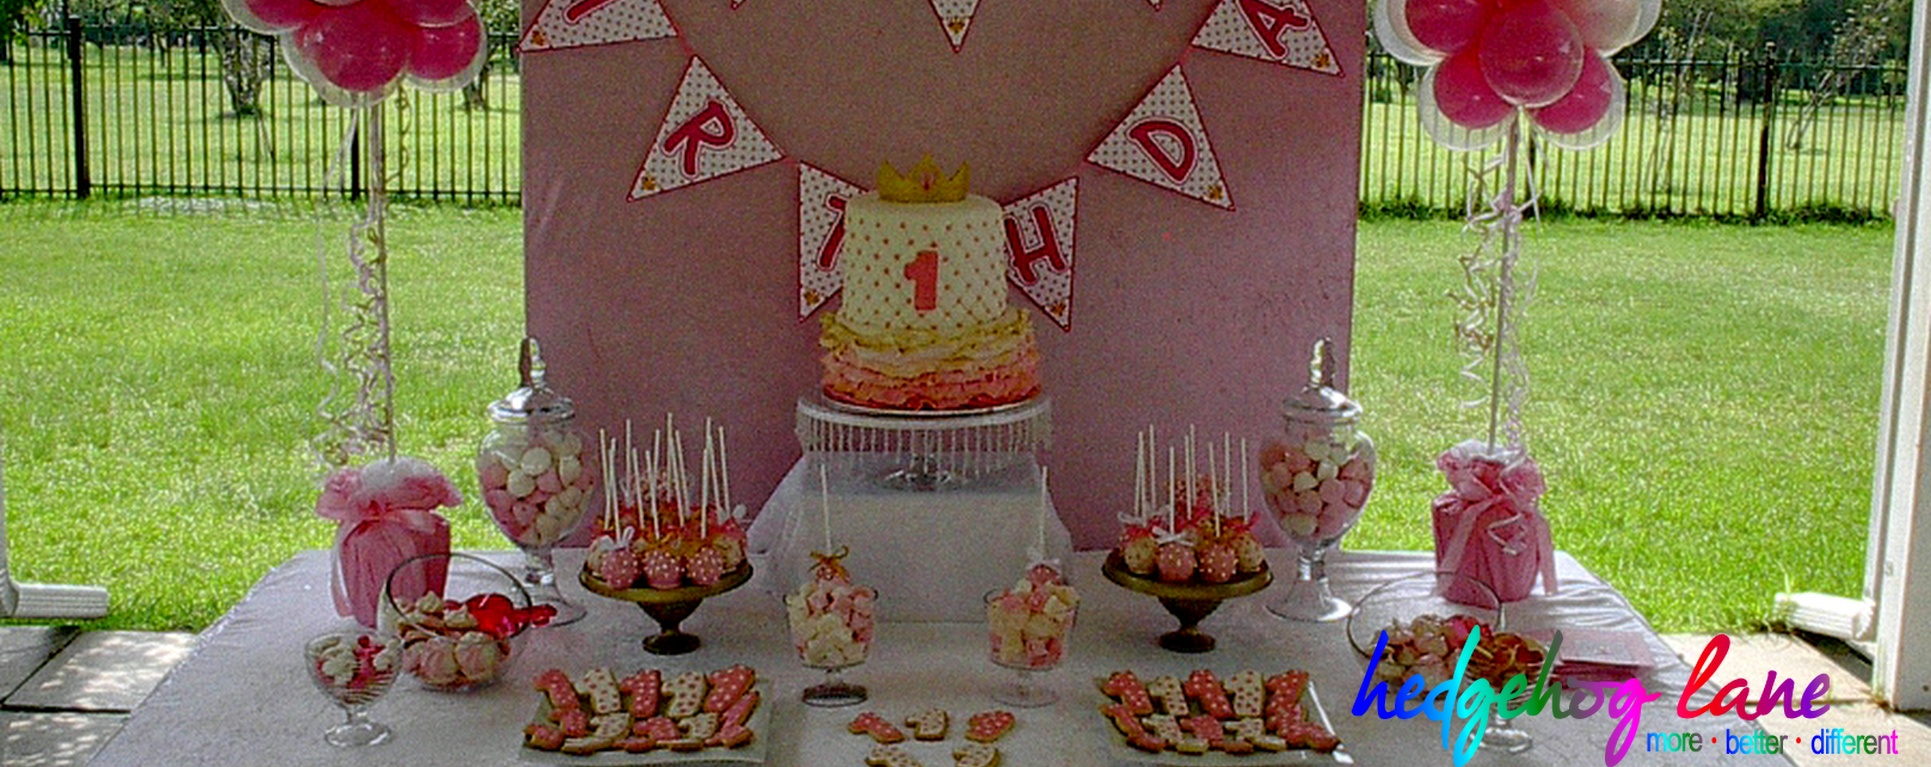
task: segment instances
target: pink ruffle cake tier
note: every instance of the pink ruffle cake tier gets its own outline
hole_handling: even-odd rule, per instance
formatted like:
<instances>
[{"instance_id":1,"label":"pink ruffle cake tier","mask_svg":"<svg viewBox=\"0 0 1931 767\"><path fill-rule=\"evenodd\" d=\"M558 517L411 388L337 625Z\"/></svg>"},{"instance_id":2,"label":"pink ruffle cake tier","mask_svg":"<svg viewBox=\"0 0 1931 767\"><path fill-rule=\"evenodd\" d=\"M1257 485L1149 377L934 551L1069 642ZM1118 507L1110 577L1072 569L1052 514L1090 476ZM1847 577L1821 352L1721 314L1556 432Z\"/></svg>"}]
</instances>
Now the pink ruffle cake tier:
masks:
<instances>
[{"instance_id":1,"label":"pink ruffle cake tier","mask_svg":"<svg viewBox=\"0 0 1931 767\"><path fill-rule=\"evenodd\" d=\"M881 337L862 336L839 322L835 316L825 318L821 344L825 349L823 386L826 396L836 401L872 408L913 411L963 410L1004 405L1032 398L1041 391L1038 375L1039 355L1031 325L1021 310L1009 307L1007 314L994 322L951 335L919 331L904 331Z\"/></svg>"}]
</instances>

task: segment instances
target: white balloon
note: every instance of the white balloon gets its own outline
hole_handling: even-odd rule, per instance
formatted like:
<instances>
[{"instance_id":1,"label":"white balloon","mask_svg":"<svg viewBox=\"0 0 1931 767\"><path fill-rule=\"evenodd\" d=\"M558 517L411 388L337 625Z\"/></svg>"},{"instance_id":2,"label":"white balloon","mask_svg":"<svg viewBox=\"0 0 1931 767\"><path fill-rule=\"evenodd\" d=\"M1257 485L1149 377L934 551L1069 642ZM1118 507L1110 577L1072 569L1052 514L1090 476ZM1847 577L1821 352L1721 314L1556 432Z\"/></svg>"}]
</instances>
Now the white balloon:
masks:
<instances>
[{"instance_id":1,"label":"white balloon","mask_svg":"<svg viewBox=\"0 0 1931 767\"><path fill-rule=\"evenodd\" d=\"M1412 33L1405 17L1405 0L1376 0L1373 9L1373 22L1377 38L1388 53L1400 61L1418 66L1430 66L1446 58L1445 54L1423 45Z\"/></svg>"},{"instance_id":2,"label":"white balloon","mask_svg":"<svg viewBox=\"0 0 1931 767\"><path fill-rule=\"evenodd\" d=\"M1500 121L1496 125L1481 129L1470 129L1454 123L1438 108L1434 95L1434 83L1439 67L1430 67L1424 76L1417 93L1418 109L1418 118L1422 127L1433 140L1445 147L1457 151L1467 151L1485 148L1494 144L1505 135L1513 117Z\"/></svg>"},{"instance_id":3,"label":"white balloon","mask_svg":"<svg viewBox=\"0 0 1931 767\"><path fill-rule=\"evenodd\" d=\"M1617 50L1632 44L1646 37L1654 28L1660 17L1662 6L1662 0L1640 0L1640 11L1636 22L1628 38ZM1606 56L1614 52L1614 50L1606 50L1602 52Z\"/></svg>"}]
</instances>

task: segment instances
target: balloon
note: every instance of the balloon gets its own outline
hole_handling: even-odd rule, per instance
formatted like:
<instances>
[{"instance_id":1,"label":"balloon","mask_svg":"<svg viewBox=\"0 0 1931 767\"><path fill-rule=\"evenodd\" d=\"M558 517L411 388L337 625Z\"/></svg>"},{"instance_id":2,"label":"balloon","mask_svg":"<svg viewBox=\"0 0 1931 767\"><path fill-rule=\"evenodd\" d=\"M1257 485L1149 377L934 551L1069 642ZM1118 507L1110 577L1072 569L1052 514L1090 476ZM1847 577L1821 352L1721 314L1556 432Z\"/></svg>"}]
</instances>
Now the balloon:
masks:
<instances>
[{"instance_id":1,"label":"balloon","mask_svg":"<svg viewBox=\"0 0 1931 767\"><path fill-rule=\"evenodd\" d=\"M1424 47L1411 33L1405 14L1406 0L1374 0L1372 19L1376 36L1384 49L1399 61L1418 66L1427 66L1440 62L1444 56L1441 52Z\"/></svg>"},{"instance_id":2,"label":"balloon","mask_svg":"<svg viewBox=\"0 0 1931 767\"><path fill-rule=\"evenodd\" d=\"M1492 145L1505 134L1516 109L1508 106L1497 96L1489 95L1489 100L1507 107L1501 119L1486 127L1473 129L1456 123L1443 112L1435 95L1445 65L1432 68L1425 74L1417 94L1419 121L1430 137L1439 144L1447 148L1460 151L1480 149ZM1477 73L1472 77L1479 87L1487 88ZM1457 90L1452 86L1446 90L1454 94Z\"/></svg>"},{"instance_id":3,"label":"balloon","mask_svg":"<svg viewBox=\"0 0 1931 767\"><path fill-rule=\"evenodd\" d=\"M446 26L463 22L467 18L473 17L474 13L467 0L384 0L398 17L414 25L425 27Z\"/></svg>"},{"instance_id":4,"label":"balloon","mask_svg":"<svg viewBox=\"0 0 1931 767\"><path fill-rule=\"evenodd\" d=\"M1471 48L1451 57L1434 70L1425 90L1432 98L1436 110L1456 125L1470 129L1483 129L1501 123L1514 113L1515 107L1508 103L1489 86L1481 71L1479 50Z\"/></svg>"},{"instance_id":5,"label":"balloon","mask_svg":"<svg viewBox=\"0 0 1931 767\"><path fill-rule=\"evenodd\" d=\"M222 6L239 24L248 29L266 34L278 34L301 26L320 12L324 7L310 0L222 0Z\"/></svg>"},{"instance_id":6,"label":"balloon","mask_svg":"<svg viewBox=\"0 0 1931 767\"><path fill-rule=\"evenodd\" d=\"M1476 40L1488 19L1491 7L1488 0L1398 0L1403 3L1407 26L1414 39L1428 48L1452 55ZM1604 0L1632 3L1636 0Z\"/></svg>"},{"instance_id":7,"label":"balloon","mask_svg":"<svg viewBox=\"0 0 1931 767\"><path fill-rule=\"evenodd\" d=\"M474 77L473 66L479 65L479 55L484 52L482 24L473 11L463 20L448 26L418 28L410 55L408 71L412 81L418 84L443 84L460 77L464 82L455 83L455 87L461 87Z\"/></svg>"},{"instance_id":8,"label":"balloon","mask_svg":"<svg viewBox=\"0 0 1931 767\"><path fill-rule=\"evenodd\" d=\"M1616 131L1624 115L1626 95L1624 83L1611 64L1597 52L1591 51L1576 85L1571 92L1550 105L1530 111L1533 121L1547 133L1553 142L1566 148L1585 149L1601 143Z\"/></svg>"},{"instance_id":9,"label":"balloon","mask_svg":"<svg viewBox=\"0 0 1931 767\"><path fill-rule=\"evenodd\" d=\"M1626 41L1615 49L1604 49L1605 55L1642 39L1650 33L1660 18L1662 0L1639 0L1639 16Z\"/></svg>"},{"instance_id":10,"label":"balloon","mask_svg":"<svg viewBox=\"0 0 1931 767\"><path fill-rule=\"evenodd\" d=\"M1575 25L1584 45L1602 51L1612 52L1636 40L1631 35L1642 12L1641 5L1648 0L1550 0L1551 4Z\"/></svg>"},{"instance_id":11,"label":"balloon","mask_svg":"<svg viewBox=\"0 0 1931 767\"><path fill-rule=\"evenodd\" d=\"M414 36L412 27L376 2L363 1L320 14L296 32L293 41L300 54L310 59L325 81L347 91L364 93L380 91L396 80L407 64Z\"/></svg>"},{"instance_id":12,"label":"balloon","mask_svg":"<svg viewBox=\"0 0 1931 767\"><path fill-rule=\"evenodd\" d=\"M1574 24L1545 0L1526 0L1500 10L1486 25L1480 39L1480 61L1482 74L1494 91L1513 104L1535 107L1551 103L1568 92L1579 77L1582 66L1583 46Z\"/></svg>"}]
</instances>

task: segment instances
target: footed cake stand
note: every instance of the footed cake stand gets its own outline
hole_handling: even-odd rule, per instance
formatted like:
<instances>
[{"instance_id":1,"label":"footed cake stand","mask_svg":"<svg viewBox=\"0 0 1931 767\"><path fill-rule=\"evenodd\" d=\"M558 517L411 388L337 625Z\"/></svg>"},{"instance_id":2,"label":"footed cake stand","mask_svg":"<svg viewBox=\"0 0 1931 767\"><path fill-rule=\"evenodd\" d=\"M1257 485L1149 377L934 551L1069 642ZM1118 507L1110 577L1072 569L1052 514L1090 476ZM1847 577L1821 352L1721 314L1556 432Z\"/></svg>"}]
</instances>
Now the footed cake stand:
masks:
<instances>
[{"instance_id":1,"label":"footed cake stand","mask_svg":"<svg viewBox=\"0 0 1931 767\"><path fill-rule=\"evenodd\" d=\"M1219 608L1223 601L1249 595L1265 589L1272 581L1271 571L1265 567L1257 572L1241 574L1222 584L1171 583L1136 574L1129 570L1121 554L1114 550L1102 564L1102 571L1107 579L1129 590L1156 597L1162 606L1180 622L1180 628L1157 637L1158 646L1173 652L1193 654L1211 651L1216 645L1215 638L1198 628L1199 623Z\"/></svg>"},{"instance_id":2,"label":"footed cake stand","mask_svg":"<svg viewBox=\"0 0 1931 767\"><path fill-rule=\"evenodd\" d=\"M607 598L635 603L660 626L660 632L644 639L642 643L645 651L658 655L676 655L694 652L703 642L698 636L679 630L680 623L693 614L703 600L729 592L747 583L754 571L747 560L722 577L717 583L707 586L686 586L672 589L636 588L613 588L586 567L579 574L579 581L589 591Z\"/></svg>"},{"instance_id":3,"label":"footed cake stand","mask_svg":"<svg viewBox=\"0 0 1931 767\"><path fill-rule=\"evenodd\" d=\"M893 411L840 403L818 393L798 399L796 433L805 454L848 476L868 476L877 484L892 490L935 491L966 487L976 480L1033 459L1050 441L1050 399L1041 397L994 407L954 411Z\"/></svg>"}]
</instances>

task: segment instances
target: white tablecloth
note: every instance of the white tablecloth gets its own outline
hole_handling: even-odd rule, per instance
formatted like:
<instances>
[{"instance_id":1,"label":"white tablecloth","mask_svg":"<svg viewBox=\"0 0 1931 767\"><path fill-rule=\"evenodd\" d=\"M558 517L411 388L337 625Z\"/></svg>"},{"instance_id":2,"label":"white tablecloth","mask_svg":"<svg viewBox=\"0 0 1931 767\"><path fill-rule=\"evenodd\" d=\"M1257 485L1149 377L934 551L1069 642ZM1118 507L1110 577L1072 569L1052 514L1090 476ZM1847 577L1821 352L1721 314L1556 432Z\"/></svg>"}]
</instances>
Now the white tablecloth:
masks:
<instances>
[{"instance_id":1,"label":"white tablecloth","mask_svg":"<svg viewBox=\"0 0 1931 767\"><path fill-rule=\"evenodd\" d=\"M305 638L346 624L329 607L326 553L304 552L270 572L226 617L203 633L199 647L134 714L96 759L99 765L516 765L521 731L537 700L525 681L548 666L580 671L595 666L710 670L737 662L751 663L774 687L771 765L861 766L869 742L842 729L858 710L875 710L897 719L936 705L960 717L993 707L988 691L1003 678L986 660L984 631L977 624L883 624L870 662L850 674L873 691L862 708L815 710L796 702L799 691L818 675L798 665L788 643L778 604L757 583L706 604L685 625L707 641L695 654L659 659L641 651L647 618L636 608L583 593L570 577L566 592L590 605L590 617L575 625L532 633L524 638L508 681L467 696L431 693L405 679L373 709L373 717L395 728L395 740L374 750L335 751L319 735L341 716L310 684L298 655ZM1177 675L1204 666L1225 675L1240 669L1308 668L1347 747L1362 765L1449 765L1432 722L1354 718L1346 711L1363 672L1337 624L1290 624L1271 617L1260 606L1273 592L1230 603L1204 625L1221 640L1217 652L1194 657L1166 653L1151 642L1173 623L1152 599L1117 588L1098 575L1099 552L1084 552L1071 559L1071 570L1086 598L1065 667L1054 675L1063 700L1052 709L1018 711L1020 725L1000 745L1011 767L1101 765L1105 759L1094 743L1092 677L1118 668ZM1679 720L1673 702L1689 672L1619 595L1565 554L1558 554L1561 594L1513 605L1512 626L1556 625L1643 630L1661 665L1644 682L1666 696L1648 706L1639 731L1696 731L1707 740L1701 754L1645 754L1640 739L1621 764L1778 764L1774 757L1726 757L1709 749L1707 737L1755 729L1734 717ZM1477 755L1474 765L1600 765L1613 719L1601 714L1585 720L1532 717L1518 721L1537 738L1535 749L1519 756ZM1427 570L1431 559L1424 553L1345 553L1331 560L1330 571L1342 596L1357 596L1385 578ZM951 764L936 746L913 747L928 765ZM1291 572L1285 552L1272 551L1276 573ZM579 559L564 553L558 566L572 574Z\"/></svg>"}]
</instances>

